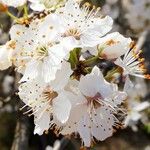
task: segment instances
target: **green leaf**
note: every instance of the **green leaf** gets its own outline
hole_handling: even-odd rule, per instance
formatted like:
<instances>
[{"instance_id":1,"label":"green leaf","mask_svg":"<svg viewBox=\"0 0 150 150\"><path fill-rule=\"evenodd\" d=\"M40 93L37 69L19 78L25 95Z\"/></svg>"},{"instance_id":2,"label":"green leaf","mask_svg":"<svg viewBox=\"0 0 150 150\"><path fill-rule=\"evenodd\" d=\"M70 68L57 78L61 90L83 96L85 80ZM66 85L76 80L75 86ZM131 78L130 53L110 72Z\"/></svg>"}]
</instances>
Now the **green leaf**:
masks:
<instances>
[{"instance_id":1,"label":"green leaf","mask_svg":"<svg viewBox=\"0 0 150 150\"><path fill-rule=\"evenodd\" d=\"M76 68L79 63L79 59L81 55L81 49L80 48L76 48L70 52L69 63L70 61L71 67L73 70L76 69Z\"/></svg>"}]
</instances>

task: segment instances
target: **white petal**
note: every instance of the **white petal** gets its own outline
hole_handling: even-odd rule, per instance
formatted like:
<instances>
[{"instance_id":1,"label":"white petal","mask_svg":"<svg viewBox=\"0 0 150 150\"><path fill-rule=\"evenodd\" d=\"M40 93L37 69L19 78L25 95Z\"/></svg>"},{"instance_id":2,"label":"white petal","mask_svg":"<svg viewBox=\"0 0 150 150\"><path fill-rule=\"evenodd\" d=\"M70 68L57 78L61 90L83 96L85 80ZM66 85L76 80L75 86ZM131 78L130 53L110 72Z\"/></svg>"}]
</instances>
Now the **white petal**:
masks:
<instances>
[{"instance_id":1,"label":"white petal","mask_svg":"<svg viewBox=\"0 0 150 150\"><path fill-rule=\"evenodd\" d=\"M51 15L46 16L43 21L40 27L39 28L39 34L38 32L39 39L43 40L45 44L46 43L51 42L51 41L55 41L57 36L58 36L58 32L57 25L59 21L59 17L58 16L54 14L49 14Z\"/></svg>"},{"instance_id":2,"label":"white petal","mask_svg":"<svg viewBox=\"0 0 150 150\"><path fill-rule=\"evenodd\" d=\"M26 0L1 0L3 4L8 5L6 6L18 7L24 5L26 2Z\"/></svg>"},{"instance_id":3,"label":"white petal","mask_svg":"<svg viewBox=\"0 0 150 150\"><path fill-rule=\"evenodd\" d=\"M61 63L59 66L59 64L56 66L57 65L53 65L53 63L51 59L51 57L46 57L41 65L39 70L38 71L41 76L41 78L43 78L46 83L47 83L55 79L55 77L57 70L61 67Z\"/></svg>"},{"instance_id":4,"label":"white petal","mask_svg":"<svg viewBox=\"0 0 150 150\"><path fill-rule=\"evenodd\" d=\"M99 47L104 47L104 48L101 54L102 56L103 58L103 56L107 58L108 59L114 59L119 57L126 53L130 47L131 41L131 39L130 38L126 38L119 33L118 32L114 32L114 33L109 34L102 38L101 37L101 42L99 43ZM110 41L112 40L114 43L109 44L111 45L107 44L106 43Z\"/></svg>"},{"instance_id":5,"label":"white petal","mask_svg":"<svg viewBox=\"0 0 150 150\"><path fill-rule=\"evenodd\" d=\"M22 101L26 104L30 103L28 102L31 101L35 101L39 99L41 94L42 94L43 88L44 86L45 88L45 83L39 78L36 79L38 80L33 80L23 83L19 86L19 90L18 94Z\"/></svg>"},{"instance_id":6,"label":"white petal","mask_svg":"<svg viewBox=\"0 0 150 150\"><path fill-rule=\"evenodd\" d=\"M80 79L79 88L84 95L86 96L93 97L98 93L100 93L103 98L110 96L112 93L112 85L106 81L105 80L103 76L103 75L98 67L94 67L91 73L92 74L89 74L85 76Z\"/></svg>"},{"instance_id":7,"label":"white petal","mask_svg":"<svg viewBox=\"0 0 150 150\"><path fill-rule=\"evenodd\" d=\"M64 47L65 48L71 51L73 49L77 47L81 47L81 46L78 40L77 41L74 37L70 36L68 37L66 37L61 40L61 43Z\"/></svg>"},{"instance_id":8,"label":"white petal","mask_svg":"<svg viewBox=\"0 0 150 150\"><path fill-rule=\"evenodd\" d=\"M85 146L88 147L92 146L91 145L92 136L91 135L89 125L90 127L90 119L88 115L85 115L81 121L79 122L78 127L78 131L80 135L80 137L81 137L83 141ZM84 126L85 125L87 126Z\"/></svg>"},{"instance_id":9,"label":"white petal","mask_svg":"<svg viewBox=\"0 0 150 150\"><path fill-rule=\"evenodd\" d=\"M125 92L130 93L130 92L134 87L134 85L130 79L129 76L127 76L125 81L124 90Z\"/></svg>"},{"instance_id":10,"label":"white petal","mask_svg":"<svg viewBox=\"0 0 150 150\"><path fill-rule=\"evenodd\" d=\"M92 132L93 136L95 136L98 140L102 141L111 136L113 132L113 127L112 127L114 123L114 121L113 117L109 111L106 111L106 110L105 106L103 109L102 107L98 109L97 108L96 113L98 115L94 115L93 113L93 118L94 122L91 124L93 125L92 128ZM97 127L98 125L98 129Z\"/></svg>"},{"instance_id":11,"label":"white petal","mask_svg":"<svg viewBox=\"0 0 150 150\"><path fill-rule=\"evenodd\" d=\"M62 92L63 93L59 93L58 97L55 98L53 103L53 107L54 113L59 121L62 123L65 123L68 119L70 115L71 105L71 104L67 96L68 95L68 93ZM67 95L65 95L66 93Z\"/></svg>"},{"instance_id":12,"label":"white petal","mask_svg":"<svg viewBox=\"0 0 150 150\"><path fill-rule=\"evenodd\" d=\"M55 45L49 49L49 54L51 61L52 65L56 65L56 66L60 64L68 53L70 52L68 51L64 48L62 44L58 44L56 45Z\"/></svg>"},{"instance_id":13,"label":"white petal","mask_svg":"<svg viewBox=\"0 0 150 150\"><path fill-rule=\"evenodd\" d=\"M130 115L131 118L129 119L131 119L130 122L131 120L135 122L139 120L142 116L139 112L133 111L132 111Z\"/></svg>"},{"instance_id":14,"label":"white petal","mask_svg":"<svg viewBox=\"0 0 150 150\"><path fill-rule=\"evenodd\" d=\"M8 50L5 44L4 46L0 47L0 70L4 70L8 68L12 65L12 62L11 62L9 57L10 53L10 52L9 48Z\"/></svg>"},{"instance_id":15,"label":"white petal","mask_svg":"<svg viewBox=\"0 0 150 150\"><path fill-rule=\"evenodd\" d=\"M100 76L99 78L99 73L101 77L102 75L98 67L94 67L91 73L92 74L89 74L85 76L81 77L79 85L79 89L80 89L83 95L93 97L99 92L99 85L101 81Z\"/></svg>"},{"instance_id":16,"label":"white petal","mask_svg":"<svg viewBox=\"0 0 150 150\"><path fill-rule=\"evenodd\" d=\"M64 126L64 127L61 132L61 134L66 135L74 133L72 132L77 132L77 129L78 123L80 120L84 115L87 111L87 106L82 104L78 104L74 107L72 107L69 119L68 120ZM74 99L73 97L72 100Z\"/></svg>"},{"instance_id":17,"label":"white petal","mask_svg":"<svg viewBox=\"0 0 150 150\"><path fill-rule=\"evenodd\" d=\"M69 80L72 73L72 72L71 68L70 63L69 63L65 61L62 63L62 65L61 69L58 70L56 74L55 81L54 79L51 83L51 88L52 86L54 90L57 91L63 89L67 84Z\"/></svg>"},{"instance_id":18,"label":"white petal","mask_svg":"<svg viewBox=\"0 0 150 150\"><path fill-rule=\"evenodd\" d=\"M127 93L118 91L115 92L114 90L114 95L113 100L116 105L118 105L122 103L123 101L127 99Z\"/></svg>"},{"instance_id":19,"label":"white petal","mask_svg":"<svg viewBox=\"0 0 150 150\"><path fill-rule=\"evenodd\" d=\"M35 126L34 133L35 134L37 134L42 135L44 131L49 129L50 125L49 127L50 119L50 113L46 111L45 111L41 117L40 118L39 120L38 116L39 118L39 114L35 114L36 117L38 117L34 119Z\"/></svg>"},{"instance_id":20,"label":"white petal","mask_svg":"<svg viewBox=\"0 0 150 150\"><path fill-rule=\"evenodd\" d=\"M88 32L82 35L81 38L81 43L82 47L93 47L99 44L100 43L100 39L99 35L95 34L97 35L94 35L94 31L88 31Z\"/></svg>"},{"instance_id":21,"label":"white petal","mask_svg":"<svg viewBox=\"0 0 150 150\"><path fill-rule=\"evenodd\" d=\"M136 111L142 111L148 108L150 108L150 103L145 101L146 102L143 102L138 105L133 109Z\"/></svg>"},{"instance_id":22,"label":"white petal","mask_svg":"<svg viewBox=\"0 0 150 150\"><path fill-rule=\"evenodd\" d=\"M105 18L101 19L97 18L99 19L95 18L94 23L95 21L95 27L94 25L93 31L95 31L99 32L99 36L101 37L107 33L112 29L113 21L113 19L111 17L107 16Z\"/></svg>"},{"instance_id":23,"label":"white petal","mask_svg":"<svg viewBox=\"0 0 150 150\"><path fill-rule=\"evenodd\" d=\"M21 82L28 81L30 79L35 79L38 75L38 70L39 64L36 60L32 60L34 61L30 61L26 66L26 69L24 74L20 81Z\"/></svg>"},{"instance_id":24,"label":"white petal","mask_svg":"<svg viewBox=\"0 0 150 150\"><path fill-rule=\"evenodd\" d=\"M42 4L34 3L33 2L30 6L31 9L35 11L43 11L45 8L46 7Z\"/></svg>"}]
</instances>

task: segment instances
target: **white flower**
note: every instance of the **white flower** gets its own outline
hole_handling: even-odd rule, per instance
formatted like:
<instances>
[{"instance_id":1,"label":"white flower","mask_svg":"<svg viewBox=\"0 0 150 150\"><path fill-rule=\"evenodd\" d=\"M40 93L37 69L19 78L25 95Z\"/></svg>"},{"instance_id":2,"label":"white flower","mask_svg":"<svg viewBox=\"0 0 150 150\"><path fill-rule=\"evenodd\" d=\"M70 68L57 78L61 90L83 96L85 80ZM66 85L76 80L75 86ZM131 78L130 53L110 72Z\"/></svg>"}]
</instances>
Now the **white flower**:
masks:
<instances>
[{"instance_id":1,"label":"white flower","mask_svg":"<svg viewBox=\"0 0 150 150\"><path fill-rule=\"evenodd\" d=\"M124 4L124 6L127 10L127 12L126 17L129 24L132 29L135 30L139 31L144 30L147 28L147 30L150 26L149 21L150 23L150 16L149 18L150 10L150 0L135 0L131 1L127 0L123 0ZM125 3L128 2L127 4Z\"/></svg>"},{"instance_id":2,"label":"white flower","mask_svg":"<svg viewBox=\"0 0 150 150\"><path fill-rule=\"evenodd\" d=\"M64 45L66 45L71 48L78 47L91 47L96 46L99 42L101 37L111 30L113 22L113 20L108 16L107 16L104 18L98 17L97 14L100 11L93 8L90 12L90 8L87 6L80 8L80 5L74 0L68 0L65 6L59 9L57 9L57 15L58 13L59 20L57 24L58 27L57 28L60 32L61 35L63 39Z\"/></svg>"},{"instance_id":3,"label":"white flower","mask_svg":"<svg viewBox=\"0 0 150 150\"><path fill-rule=\"evenodd\" d=\"M136 46L132 48L127 51L123 58L118 58L115 62L115 64L121 67L122 69L123 67L124 75L129 75L145 78L149 79L150 77L150 75L149 74L145 74L146 70L144 64L144 58L140 58L140 55L142 51L140 50L139 52L136 48Z\"/></svg>"},{"instance_id":4,"label":"white flower","mask_svg":"<svg viewBox=\"0 0 150 150\"><path fill-rule=\"evenodd\" d=\"M9 46L10 42L7 42L5 45L1 46L0 47L0 70L4 70L8 68L12 65L11 56L11 52L12 50Z\"/></svg>"},{"instance_id":5,"label":"white flower","mask_svg":"<svg viewBox=\"0 0 150 150\"><path fill-rule=\"evenodd\" d=\"M137 129L136 125L139 120L142 119L143 116L141 112L145 110L146 109L150 108L150 103L146 101L144 102L140 102L140 98L142 97L144 93L146 94L148 92L145 86L145 83L142 82L144 82L142 78L142 80L138 80L136 84L135 83L135 87L131 82L129 78L127 77L124 88L124 92L125 90L128 94L127 103L128 101L128 115L126 119L125 120L125 126L130 126L135 131L137 131Z\"/></svg>"},{"instance_id":6,"label":"white flower","mask_svg":"<svg viewBox=\"0 0 150 150\"><path fill-rule=\"evenodd\" d=\"M44 131L49 129L53 124L53 119L57 118L61 123L65 123L68 119L70 114L71 106L71 104L69 100L71 93L63 90L64 87L67 83L69 79L72 72L70 68L70 64L64 61L61 70L58 70L56 75L56 79L47 84L45 84L40 78L34 79L36 80L29 81L20 85L19 89L19 93L18 93L20 97L26 105L22 108L22 109L27 106L31 108L24 114L29 113L29 116L34 115L35 117L34 122L35 120L35 129L34 133L36 134L36 133L41 135ZM51 118L52 116L53 118L52 120Z\"/></svg>"},{"instance_id":7,"label":"white flower","mask_svg":"<svg viewBox=\"0 0 150 150\"><path fill-rule=\"evenodd\" d=\"M69 50L64 49L64 48L61 43L55 40L56 34L56 30L55 30L53 25L55 22L55 16L53 15L49 15L49 16L40 21L32 21L28 28L22 25L15 25L12 27L10 32L11 38L16 44L14 51L14 62L18 68L18 72L23 72L24 76L21 80L21 82L36 78L37 76L42 78L45 82L49 82L51 80L55 79L55 75L57 70L61 67L61 63L66 56L69 52Z\"/></svg>"},{"instance_id":8,"label":"white flower","mask_svg":"<svg viewBox=\"0 0 150 150\"><path fill-rule=\"evenodd\" d=\"M28 0L32 3L31 4L30 6L32 10L37 11L42 11L46 9L48 9L54 7L61 2L65 0Z\"/></svg>"},{"instance_id":9,"label":"white flower","mask_svg":"<svg viewBox=\"0 0 150 150\"><path fill-rule=\"evenodd\" d=\"M24 5L25 4L27 0L1 0L1 2L5 5L15 7L19 7Z\"/></svg>"},{"instance_id":10,"label":"white flower","mask_svg":"<svg viewBox=\"0 0 150 150\"><path fill-rule=\"evenodd\" d=\"M82 94L79 94L75 97L76 101L76 106L72 108L71 115L68 121L64 126L61 132L63 134L69 134L73 132L79 132L80 135L83 140L85 146L89 147L91 144L94 136L97 140L103 141L108 137L112 135L113 131L113 126L118 126L119 122L117 118L116 119L115 114L119 108L117 106L122 103L125 99L126 97L126 93L118 91L117 86L113 84L108 83L103 77L103 76L99 68L95 67L94 68L91 74L85 75L87 76L82 77L79 83L79 90Z\"/></svg>"},{"instance_id":11,"label":"white flower","mask_svg":"<svg viewBox=\"0 0 150 150\"><path fill-rule=\"evenodd\" d=\"M125 125L128 126L126 125L131 126L133 126L131 125L138 123L136 122L142 118L142 116L141 112L146 109L150 108L150 103L146 101L144 102L140 102L142 103L135 101L137 100L131 99L128 101L130 102L128 106L129 106L129 110L128 115L125 121Z\"/></svg>"},{"instance_id":12,"label":"white flower","mask_svg":"<svg viewBox=\"0 0 150 150\"><path fill-rule=\"evenodd\" d=\"M114 33L109 34L102 38L101 37L101 41L100 41L98 46L94 49L89 50L91 54L96 55L98 55L103 58L108 59L115 59L125 54L128 50L130 48L131 40L130 38L126 38L119 33L118 32L114 32Z\"/></svg>"}]
</instances>

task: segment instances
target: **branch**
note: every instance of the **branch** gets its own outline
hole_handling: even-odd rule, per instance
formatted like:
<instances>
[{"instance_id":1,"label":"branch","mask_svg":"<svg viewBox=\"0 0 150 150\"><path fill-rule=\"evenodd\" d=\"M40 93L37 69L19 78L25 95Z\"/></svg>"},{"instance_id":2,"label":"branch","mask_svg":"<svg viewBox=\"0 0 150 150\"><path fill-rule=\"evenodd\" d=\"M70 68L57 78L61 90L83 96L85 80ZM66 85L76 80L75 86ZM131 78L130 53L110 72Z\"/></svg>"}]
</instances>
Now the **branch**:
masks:
<instances>
[{"instance_id":1,"label":"branch","mask_svg":"<svg viewBox=\"0 0 150 150\"><path fill-rule=\"evenodd\" d=\"M28 148L29 132L29 118L27 116L23 116L19 115L19 120L17 122L15 132L14 140L12 145L11 150L27 150Z\"/></svg>"}]
</instances>

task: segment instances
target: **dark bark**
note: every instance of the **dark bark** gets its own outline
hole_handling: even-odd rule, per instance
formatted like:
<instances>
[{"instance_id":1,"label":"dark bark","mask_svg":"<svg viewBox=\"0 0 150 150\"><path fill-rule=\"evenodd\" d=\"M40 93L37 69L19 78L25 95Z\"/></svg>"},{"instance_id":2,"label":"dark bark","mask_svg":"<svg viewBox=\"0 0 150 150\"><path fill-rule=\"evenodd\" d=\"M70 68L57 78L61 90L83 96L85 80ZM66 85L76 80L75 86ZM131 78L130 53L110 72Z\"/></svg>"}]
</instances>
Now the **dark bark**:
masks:
<instances>
[{"instance_id":1,"label":"dark bark","mask_svg":"<svg viewBox=\"0 0 150 150\"><path fill-rule=\"evenodd\" d=\"M24 116L21 114L19 114L19 118L17 122L15 132L14 139L12 145L11 150L27 150L28 148L29 143L28 145L29 137L29 120L28 116Z\"/></svg>"}]
</instances>

